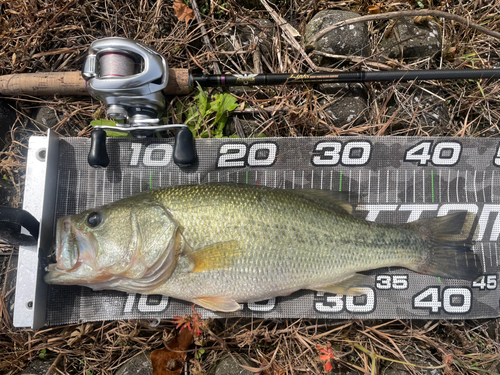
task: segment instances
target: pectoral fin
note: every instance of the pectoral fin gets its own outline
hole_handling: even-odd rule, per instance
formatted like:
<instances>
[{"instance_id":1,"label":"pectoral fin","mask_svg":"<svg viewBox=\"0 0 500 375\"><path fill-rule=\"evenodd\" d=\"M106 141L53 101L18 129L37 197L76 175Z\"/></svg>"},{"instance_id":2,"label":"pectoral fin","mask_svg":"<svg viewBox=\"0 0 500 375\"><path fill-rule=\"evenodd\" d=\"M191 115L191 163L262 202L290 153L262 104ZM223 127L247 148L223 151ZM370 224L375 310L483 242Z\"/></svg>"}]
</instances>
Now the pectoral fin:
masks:
<instances>
[{"instance_id":1,"label":"pectoral fin","mask_svg":"<svg viewBox=\"0 0 500 375\"><path fill-rule=\"evenodd\" d=\"M206 309L214 311L227 312L235 312L243 308L234 300L229 298L223 297L201 297L193 299L194 303Z\"/></svg>"},{"instance_id":2,"label":"pectoral fin","mask_svg":"<svg viewBox=\"0 0 500 375\"><path fill-rule=\"evenodd\" d=\"M362 284L366 277L365 275L361 274L355 274L351 276L338 283L327 285L318 286L309 288L318 291L325 292L335 294L350 295L355 296L364 294L363 290L358 285Z\"/></svg>"},{"instance_id":3,"label":"pectoral fin","mask_svg":"<svg viewBox=\"0 0 500 375\"><path fill-rule=\"evenodd\" d=\"M210 245L200 249L190 252L186 255L193 265L191 272L201 272L211 270L221 270L230 268L241 255L242 251L238 241L228 241Z\"/></svg>"}]
</instances>

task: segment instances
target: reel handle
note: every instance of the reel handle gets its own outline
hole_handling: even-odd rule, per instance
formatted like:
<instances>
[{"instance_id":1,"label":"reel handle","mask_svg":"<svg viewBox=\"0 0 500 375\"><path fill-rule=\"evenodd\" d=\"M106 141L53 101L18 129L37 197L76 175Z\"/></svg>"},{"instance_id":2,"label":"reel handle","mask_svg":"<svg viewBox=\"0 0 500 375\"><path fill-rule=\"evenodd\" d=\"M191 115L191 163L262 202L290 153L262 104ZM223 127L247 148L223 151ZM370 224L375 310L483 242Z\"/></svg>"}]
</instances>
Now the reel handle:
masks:
<instances>
[{"instance_id":1,"label":"reel handle","mask_svg":"<svg viewBox=\"0 0 500 375\"><path fill-rule=\"evenodd\" d=\"M88 161L89 165L95 168L104 168L108 166L110 161L107 151L106 144L106 132L101 129L94 129L91 134L91 143L89 152L88 157Z\"/></svg>"}]
</instances>

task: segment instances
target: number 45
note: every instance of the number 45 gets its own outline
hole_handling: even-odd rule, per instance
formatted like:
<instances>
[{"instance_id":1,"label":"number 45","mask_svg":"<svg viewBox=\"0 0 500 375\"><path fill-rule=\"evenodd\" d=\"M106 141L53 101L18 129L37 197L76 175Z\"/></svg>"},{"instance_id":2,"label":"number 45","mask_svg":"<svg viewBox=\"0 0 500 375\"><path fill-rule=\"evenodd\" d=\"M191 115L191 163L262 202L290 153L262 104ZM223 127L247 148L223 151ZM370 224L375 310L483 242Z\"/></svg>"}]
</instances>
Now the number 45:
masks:
<instances>
[{"instance_id":1,"label":"number 45","mask_svg":"<svg viewBox=\"0 0 500 375\"><path fill-rule=\"evenodd\" d=\"M472 283L472 287L478 288L481 290L492 290L496 289L497 285L497 282L496 275L485 275L483 276L482 276Z\"/></svg>"}]
</instances>

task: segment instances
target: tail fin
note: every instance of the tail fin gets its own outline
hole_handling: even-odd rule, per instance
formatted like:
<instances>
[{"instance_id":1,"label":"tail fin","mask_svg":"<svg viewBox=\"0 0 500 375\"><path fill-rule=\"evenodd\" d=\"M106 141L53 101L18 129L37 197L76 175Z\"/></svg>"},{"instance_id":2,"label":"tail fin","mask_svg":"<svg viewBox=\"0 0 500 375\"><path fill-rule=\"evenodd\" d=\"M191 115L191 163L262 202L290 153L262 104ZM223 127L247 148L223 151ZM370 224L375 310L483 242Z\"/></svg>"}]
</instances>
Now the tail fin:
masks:
<instances>
[{"instance_id":1,"label":"tail fin","mask_svg":"<svg viewBox=\"0 0 500 375\"><path fill-rule=\"evenodd\" d=\"M475 217L474 215L466 212L460 212L441 217L421 220L407 225L421 234L421 235L431 246L428 258L418 269L413 269L417 272L435 276L473 281L479 277L482 272L482 267L480 259L472 250L473 242L471 238L471 231Z\"/></svg>"}]
</instances>

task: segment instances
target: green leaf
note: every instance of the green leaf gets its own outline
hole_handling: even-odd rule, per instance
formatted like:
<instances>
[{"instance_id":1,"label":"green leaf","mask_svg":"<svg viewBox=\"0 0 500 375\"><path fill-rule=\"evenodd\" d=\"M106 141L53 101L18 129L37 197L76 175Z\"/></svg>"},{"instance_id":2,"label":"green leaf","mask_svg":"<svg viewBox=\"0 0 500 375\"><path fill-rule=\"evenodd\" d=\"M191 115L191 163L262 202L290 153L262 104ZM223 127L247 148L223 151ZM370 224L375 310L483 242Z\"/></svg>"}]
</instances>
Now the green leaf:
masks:
<instances>
[{"instance_id":1,"label":"green leaf","mask_svg":"<svg viewBox=\"0 0 500 375\"><path fill-rule=\"evenodd\" d=\"M199 358L200 360L201 356L205 353L205 350L202 348L200 348L197 352L196 356L198 360Z\"/></svg>"},{"instance_id":2,"label":"green leaf","mask_svg":"<svg viewBox=\"0 0 500 375\"><path fill-rule=\"evenodd\" d=\"M90 125L93 126L105 125L106 126L116 126L115 122L108 120L103 119L99 120L95 120L91 121ZM106 135L112 137L128 137L131 136L127 133L118 132L110 131L106 130Z\"/></svg>"},{"instance_id":3,"label":"green leaf","mask_svg":"<svg viewBox=\"0 0 500 375\"><path fill-rule=\"evenodd\" d=\"M208 106L208 95L206 91L198 84L199 93L195 96L196 100L195 105L190 107L188 110L186 122L185 122L196 137L197 130L200 129L203 123L203 118L207 118L209 114L207 110Z\"/></svg>"},{"instance_id":4,"label":"green leaf","mask_svg":"<svg viewBox=\"0 0 500 375\"><path fill-rule=\"evenodd\" d=\"M424 8L424 4L421 2L417 0L417 4L420 8Z\"/></svg>"},{"instance_id":5,"label":"green leaf","mask_svg":"<svg viewBox=\"0 0 500 375\"><path fill-rule=\"evenodd\" d=\"M40 359L45 359L46 351L46 349L42 349L39 354L40 355L38 355Z\"/></svg>"},{"instance_id":6,"label":"green leaf","mask_svg":"<svg viewBox=\"0 0 500 375\"><path fill-rule=\"evenodd\" d=\"M213 137L219 138L223 137L223 130L227 122L228 114L237 108L236 98L230 94L226 93L212 95L210 103L207 92L199 85L198 86L199 93L195 96L196 102L188 109L186 123L192 132L194 136L198 136L202 138L207 138L209 134L207 129L205 129L204 123L206 123Z\"/></svg>"},{"instance_id":7,"label":"green leaf","mask_svg":"<svg viewBox=\"0 0 500 375\"><path fill-rule=\"evenodd\" d=\"M216 115L214 123L217 127L215 131L215 136L219 138L222 137L223 130L227 122L228 117L228 113L232 112L236 107L237 109L236 98L230 94L225 93L215 95L215 100L210 103L210 109L214 111Z\"/></svg>"}]
</instances>

